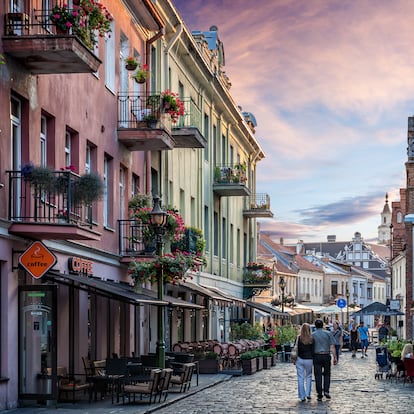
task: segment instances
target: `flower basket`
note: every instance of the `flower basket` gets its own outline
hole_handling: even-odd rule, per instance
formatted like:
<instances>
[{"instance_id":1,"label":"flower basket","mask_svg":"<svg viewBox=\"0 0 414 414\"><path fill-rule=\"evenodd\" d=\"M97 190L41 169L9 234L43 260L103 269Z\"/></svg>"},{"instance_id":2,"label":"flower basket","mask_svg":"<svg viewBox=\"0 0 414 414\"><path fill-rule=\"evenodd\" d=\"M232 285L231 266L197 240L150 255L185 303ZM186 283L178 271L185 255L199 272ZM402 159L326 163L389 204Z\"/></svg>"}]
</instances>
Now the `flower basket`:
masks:
<instances>
[{"instance_id":1,"label":"flower basket","mask_svg":"<svg viewBox=\"0 0 414 414\"><path fill-rule=\"evenodd\" d=\"M161 97L162 107L165 113L167 113L170 117L172 122L175 123L177 122L179 117L184 115L185 111L184 104L179 97L179 95L167 89L163 93L162 91Z\"/></svg>"},{"instance_id":2,"label":"flower basket","mask_svg":"<svg viewBox=\"0 0 414 414\"><path fill-rule=\"evenodd\" d=\"M132 77L136 82L141 84L146 82L147 79L149 75L148 66L144 64L145 65L140 66L137 61L137 65L138 69L137 70Z\"/></svg>"},{"instance_id":3,"label":"flower basket","mask_svg":"<svg viewBox=\"0 0 414 414\"><path fill-rule=\"evenodd\" d=\"M95 201L101 198L103 194L104 188L103 182L100 176L94 173L88 173L81 176L74 187L74 200L89 206Z\"/></svg>"},{"instance_id":4,"label":"flower basket","mask_svg":"<svg viewBox=\"0 0 414 414\"><path fill-rule=\"evenodd\" d=\"M130 56L125 59L126 66L125 64L125 66L127 70L132 71L136 70L137 66L138 68L139 62L132 56Z\"/></svg>"}]
</instances>

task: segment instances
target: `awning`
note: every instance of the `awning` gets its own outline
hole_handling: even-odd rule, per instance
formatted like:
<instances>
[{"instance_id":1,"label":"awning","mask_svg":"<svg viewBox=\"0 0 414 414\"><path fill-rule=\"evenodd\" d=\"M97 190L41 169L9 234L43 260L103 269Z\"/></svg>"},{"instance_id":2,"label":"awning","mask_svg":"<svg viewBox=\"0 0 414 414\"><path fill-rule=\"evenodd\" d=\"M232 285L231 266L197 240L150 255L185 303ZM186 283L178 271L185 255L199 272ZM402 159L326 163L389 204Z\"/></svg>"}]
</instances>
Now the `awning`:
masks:
<instances>
[{"instance_id":1,"label":"awning","mask_svg":"<svg viewBox=\"0 0 414 414\"><path fill-rule=\"evenodd\" d=\"M212 291L217 293L225 298L229 299L233 301L234 305L242 307L245 307L246 305L246 300L236 297L225 292L218 288L214 287L199 285L201 286Z\"/></svg>"},{"instance_id":2,"label":"awning","mask_svg":"<svg viewBox=\"0 0 414 414\"><path fill-rule=\"evenodd\" d=\"M250 301L246 301L246 305L250 307L254 308L260 311L264 312L269 315L274 316L279 319L287 319L289 318L289 314L285 312L282 313L282 312L274 308L272 305L264 303L254 302Z\"/></svg>"},{"instance_id":3,"label":"awning","mask_svg":"<svg viewBox=\"0 0 414 414\"><path fill-rule=\"evenodd\" d=\"M217 305L224 306L229 306L233 304L233 301L211 290L200 285L185 281L179 285L180 288L184 288L191 291L204 296L208 297L214 301Z\"/></svg>"},{"instance_id":4,"label":"awning","mask_svg":"<svg viewBox=\"0 0 414 414\"><path fill-rule=\"evenodd\" d=\"M187 307L185 308L200 309L204 306L195 304L167 295L163 295L163 300L158 300L156 292L143 288L141 293L135 293L134 287L124 282L119 282L112 280L105 280L95 277L90 277L68 274L50 272L45 276L57 283L63 283L69 285L74 285L76 288L89 290L106 297L113 298L136 305L142 305L146 304L160 306Z\"/></svg>"}]
</instances>

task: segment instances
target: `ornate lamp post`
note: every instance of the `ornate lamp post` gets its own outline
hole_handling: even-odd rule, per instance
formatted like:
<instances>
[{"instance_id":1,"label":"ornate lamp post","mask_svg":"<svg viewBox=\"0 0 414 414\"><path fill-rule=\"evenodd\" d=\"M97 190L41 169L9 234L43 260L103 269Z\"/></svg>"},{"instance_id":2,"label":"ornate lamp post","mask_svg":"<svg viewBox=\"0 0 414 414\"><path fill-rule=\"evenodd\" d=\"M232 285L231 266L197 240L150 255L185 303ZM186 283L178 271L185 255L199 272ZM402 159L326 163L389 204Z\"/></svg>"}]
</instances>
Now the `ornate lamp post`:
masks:
<instances>
[{"instance_id":1,"label":"ornate lamp post","mask_svg":"<svg viewBox=\"0 0 414 414\"><path fill-rule=\"evenodd\" d=\"M286 282L283 276L280 276L279 283L279 287L281 290L282 297L281 298L281 305L282 313L284 313L285 296L284 294L286 286ZM282 320L282 326L283 324L283 318Z\"/></svg>"},{"instance_id":2,"label":"ornate lamp post","mask_svg":"<svg viewBox=\"0 0 414 414\"><path fill-rule=\"evenodd\" d=\"M150 217L150 224L155 234L156 248L156 255L159 257L163 255L165 229L169 215L161 209L160 202L162 201L157 196L153 198L153 210L149 213ZM165 368L165 349L164 326L164 308L160 305L157 310L158 324L158 331L156 348L157 364L159 368ZM157 278L158 300L163 301L163 267L157 269Z\"/></svg>"}]
</instances>

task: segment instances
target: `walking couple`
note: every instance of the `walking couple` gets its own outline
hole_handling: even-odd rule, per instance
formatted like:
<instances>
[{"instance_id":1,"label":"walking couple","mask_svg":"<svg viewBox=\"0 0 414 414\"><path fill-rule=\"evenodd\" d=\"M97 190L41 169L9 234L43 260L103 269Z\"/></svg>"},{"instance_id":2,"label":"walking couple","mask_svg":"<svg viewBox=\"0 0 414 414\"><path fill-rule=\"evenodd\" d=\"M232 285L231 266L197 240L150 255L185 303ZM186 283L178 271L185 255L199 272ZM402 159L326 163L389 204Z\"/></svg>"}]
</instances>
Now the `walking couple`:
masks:
<instances>
[{"instance_id":1,"label":"walking couple","mask_svg":"<svg viewBox=\"0 0 414 414\"><path fill-rule=\"evenodd\" d=\"M323 394L327 400L331 398L329 391L330 387L331 365L331 352L333 357L333 364L336 365L337 361L334 337L331 332L323 329L323 321L318 318L315 322L316 331L311 334L310 325L305 322L302 326L296 341L297 345L297 358L294 362L297 370L298 388L298 395L300 400L304 401L311 398L312 369L313 367L318 401L322 401Z\"/></svg>"}]
</instances>

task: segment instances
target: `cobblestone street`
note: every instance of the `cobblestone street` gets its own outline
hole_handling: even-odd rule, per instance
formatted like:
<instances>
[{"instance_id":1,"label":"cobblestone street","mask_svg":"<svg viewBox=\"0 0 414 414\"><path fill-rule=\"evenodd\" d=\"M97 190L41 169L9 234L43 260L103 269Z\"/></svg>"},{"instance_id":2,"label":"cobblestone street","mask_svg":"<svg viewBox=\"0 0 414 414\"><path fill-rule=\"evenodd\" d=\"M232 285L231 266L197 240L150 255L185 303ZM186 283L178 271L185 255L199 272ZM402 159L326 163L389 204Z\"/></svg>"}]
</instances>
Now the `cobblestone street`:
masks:
<instances>
[{"instance_id":1,"label":"cobblestone street","mask_svg":"<svg viewBox=\"0 0 414 414\"><path fill-rule=\"evenodd\" d=\"M16 409L4 412L15 414L77 414L143 414L147 413L168 414L273 414L283 413L326 414L375 414L379 413L394 414L414 414L414 383L403 383L403 379L379 379L375 379L376 370L375 349L371 346L368 352L369 357L362 359L359 352L357 358L352 359L350 352L345 351L340 357L339 364L332 369L332 377L330 393L332 398L318 403L313 381L312 386L312 400L304 402L299 401L297 394L296 367L292 364L280 362L269 370L263 370L252 375L230 377L220 374L211 376L202 387L197 387L194 380L189 393L170 394L166 403L156 404L111 404L110 400L97 403L60 404L58 408L51 407L25 408Z\"/></svg>"},{"instance_id":2,"label":"cobblestone street","mask_svg":"<svg viewBox=\"0 0 414 414\"><path fill-rule=\"evenodd\" d=\"M375 350L371 347L368 353L368 358L361 359L359 354L357 358L352 359L350 353L345 351L341 356L339 363L332 371L331 394L332 400L317 402L313 381L312 388L312 401L300 402L297 396L297 386L295 365L288 363L279 363L270 370L263 370L251 376L236 377L161 409L155 411L159 414L224 413L228 414L305 413L340 413L344 414L357 413L369 414L374 413L414 413L414 384L409 383L403 384L403 380L387 379L375 379L376 368L375 357Z\"/></svg>"}]
</instances>

